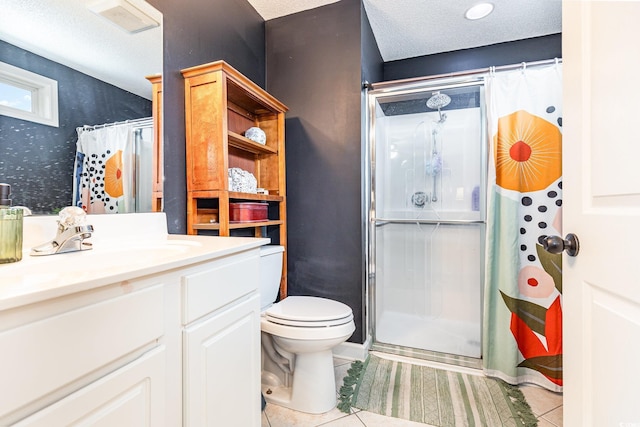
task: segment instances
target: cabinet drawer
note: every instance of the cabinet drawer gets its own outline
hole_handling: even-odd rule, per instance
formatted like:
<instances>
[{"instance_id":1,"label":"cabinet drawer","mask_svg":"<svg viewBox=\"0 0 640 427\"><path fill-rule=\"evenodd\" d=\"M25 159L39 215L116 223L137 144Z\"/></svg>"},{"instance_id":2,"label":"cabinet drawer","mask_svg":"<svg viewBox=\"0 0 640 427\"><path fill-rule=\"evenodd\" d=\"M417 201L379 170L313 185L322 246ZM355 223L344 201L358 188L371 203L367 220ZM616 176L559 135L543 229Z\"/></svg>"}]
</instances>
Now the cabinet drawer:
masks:
<instances>
[{"instance_id":1,"label":"cabinet drawer","mask_svg":"<svg viewBox=\"0 0 640 427\"><path fill-rule=\"evenodd\" d=\"M67 312L0 333L0 376L3 385L0 389L0 418L81 378L152 342L163 335L164 294L162 284L151 287Z\"/></svg>"},{"instance_id":2,"label":"cabinet drawer","mask_svg":"<svg viewBox=\"0 0 640 427\"><path fill-rule=\"evenodd\" d=\"M183 324L187 324L237 299L256 291L258 287L259 271L259 250L256 249L227 259L214 261L198 271L182 277L183 307Z\"/></svg>"}]
</instances>

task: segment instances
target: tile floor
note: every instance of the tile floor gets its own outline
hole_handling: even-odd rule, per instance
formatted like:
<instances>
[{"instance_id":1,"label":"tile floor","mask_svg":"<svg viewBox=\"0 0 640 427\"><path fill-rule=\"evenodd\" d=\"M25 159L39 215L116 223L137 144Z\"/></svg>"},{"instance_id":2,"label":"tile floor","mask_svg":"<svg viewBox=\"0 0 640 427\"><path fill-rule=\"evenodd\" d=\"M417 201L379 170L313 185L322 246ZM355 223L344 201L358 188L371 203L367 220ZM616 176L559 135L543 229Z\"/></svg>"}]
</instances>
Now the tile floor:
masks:
<instances>
[{"instance_id":1,"label":"tile floor","mask_svg":"<svg viewBox=\"0 0 640 427\"><path fill-rule=\"evenodd\" d=\"M336 409L324 414L314 415L299 412L274 405L268 404L262 414L262 427L390 427L424 427L429 425L383 416L365 411L355 410L350 414L346 414ZM520 387L537 418L539 427L562 427L563 414L562 409L563 402L561 394L550 392L540 387L527 385ZM336 383L338 390L352 361L346 359L334 358Z\"/></svg>"}]
</instances>

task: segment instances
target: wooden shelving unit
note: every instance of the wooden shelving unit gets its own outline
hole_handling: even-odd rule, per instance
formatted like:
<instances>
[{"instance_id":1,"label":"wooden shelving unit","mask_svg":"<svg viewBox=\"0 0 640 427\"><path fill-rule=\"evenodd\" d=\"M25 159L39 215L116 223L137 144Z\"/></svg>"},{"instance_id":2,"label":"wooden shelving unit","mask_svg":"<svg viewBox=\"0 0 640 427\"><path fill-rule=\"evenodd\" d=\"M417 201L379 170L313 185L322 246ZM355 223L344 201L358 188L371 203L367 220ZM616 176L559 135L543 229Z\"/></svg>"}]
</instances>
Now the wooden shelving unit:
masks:
<instances>
[{"instance_id":1,"label":"wooden shelving unit","mask_svg":"<svg viewBox=\"0 0 640 427\"><path fill-rule=\"evenodd\" d=\"M154 126L153 165L152 177L153 181L152 190L152 212L158 212L162 211L163 188L163 149L162 126L162 103L163 99L162 80L162 75L153 75L145 77L152 83L152 114Z\"/></svg>"},{"instance_id":2,"label":"wooden shelving unit","mask_svg":"<svg viewBox=\"0 0 640 427\"><path fill-rule=\"evenodd\" d=\"M287 256L285 158L284 120L287 107L225 62L218 61L181 70L185 81L187 190L187 229L189 234L210 233L225 236L233 235L233 230L247 230L257 237L277 235L275 243L285 247L280 297L285 298L287 290L286 264ZM264 221L231 222L229 216L229 202L263 202L268 204L269 218ZM269 195L233 192L229 191L228 168L240 168L253 174L257 180L257 187L266 189ZM265 145L252 141L242 134L251 127L260 127L267 136Z\"/></svg>"}]
</instances>

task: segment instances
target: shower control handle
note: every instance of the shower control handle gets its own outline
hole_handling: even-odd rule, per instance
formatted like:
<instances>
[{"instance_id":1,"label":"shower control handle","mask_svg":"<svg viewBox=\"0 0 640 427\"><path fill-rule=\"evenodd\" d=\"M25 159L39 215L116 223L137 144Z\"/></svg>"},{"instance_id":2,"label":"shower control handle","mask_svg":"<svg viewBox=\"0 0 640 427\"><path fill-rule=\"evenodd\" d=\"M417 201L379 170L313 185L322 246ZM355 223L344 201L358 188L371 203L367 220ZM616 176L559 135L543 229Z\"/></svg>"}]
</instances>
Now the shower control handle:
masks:
<instances>
[{"instance_id":1,"label":"shower control handle","mask_svg":"<svg viewBox=\"0 0 640 427\"><path fill-rule=\"evenodd\" d=\"M554 254L558 254L565 250L569 256L574 257L578 255L579 249L579 241L576 235L572 233L566 235L565 239L559 236L548 236L544 238L542 243L543 247L546 251Z\"/></svg>"}]
</instances>

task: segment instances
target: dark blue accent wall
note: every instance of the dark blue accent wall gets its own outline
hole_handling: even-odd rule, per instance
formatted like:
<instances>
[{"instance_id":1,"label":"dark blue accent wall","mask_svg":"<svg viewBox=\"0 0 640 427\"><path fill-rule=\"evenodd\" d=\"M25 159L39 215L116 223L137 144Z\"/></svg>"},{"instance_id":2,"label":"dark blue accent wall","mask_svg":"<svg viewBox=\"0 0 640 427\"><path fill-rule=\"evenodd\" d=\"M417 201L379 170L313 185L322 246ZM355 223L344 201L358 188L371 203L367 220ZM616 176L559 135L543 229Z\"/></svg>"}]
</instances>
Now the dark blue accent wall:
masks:
<instances>
[{"instance_id":1,"label":"dark blue accent wall","mask_svg":"<svg viewBox=\"0 0 640 427\"><path fill-rule=\"evenodd\" d=\"M36 214L46 214L72 204L72 179L77 137L76 128L86 124L93 125L151 116L151 101L5 42L0 40L0 61L58 81L59 119L59 128L0 115L0 182L11 184L13 193L13 204L29 207Z\"/></svg>"},{"instance_id":2,"label":"dark blue accent wall","mask_svg":"<svg viewBox=\"0 0 640 427\"><path fill-rule=\"evenodd\" d=\"M264 21L246 0L185 0L181 1L169 0L148 0L151 4L163 13L163 50L164 162L165 179L163 192L164 200L164 210L167 214L169 233L186 234L186 190L185 113L184 82L180 70L186 68L219 60L224 60L258 85L264 87L265 79L265 52Z\"/></svg>"},{"instance_id":3,"label":"dark blue accent wall","mask_svg":"<svg viewBox=\"0 0 640 427\"><path fill-rule=\"evenodd\" d=\"M384 63L384 81L388 81L427 76L485 68L492 66L508 65L562 57L562 47L561 34L553 34L545 36L502 43L475 48L448 52L388 62Z\"/></svg>"},{"instance_id":4,"label":"dark blue accent wall","mask_svg":"<svg viewBox=\"0 0 640 427\"><path fill-rule=\"evenodd\" d=\"M357 328L350 340L356 342L364 341L364 265L361 190L362 165L361 156L361 6L359 0L343 0L333 4L268 21L266 25L267 90L290 108L286 120L286 142L288 245L288 295L306 295L326 297L345 303L352 308Z\"/></svg>"}]
</instances>

